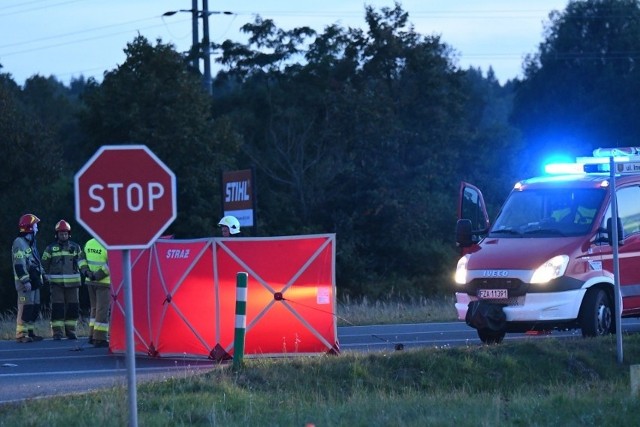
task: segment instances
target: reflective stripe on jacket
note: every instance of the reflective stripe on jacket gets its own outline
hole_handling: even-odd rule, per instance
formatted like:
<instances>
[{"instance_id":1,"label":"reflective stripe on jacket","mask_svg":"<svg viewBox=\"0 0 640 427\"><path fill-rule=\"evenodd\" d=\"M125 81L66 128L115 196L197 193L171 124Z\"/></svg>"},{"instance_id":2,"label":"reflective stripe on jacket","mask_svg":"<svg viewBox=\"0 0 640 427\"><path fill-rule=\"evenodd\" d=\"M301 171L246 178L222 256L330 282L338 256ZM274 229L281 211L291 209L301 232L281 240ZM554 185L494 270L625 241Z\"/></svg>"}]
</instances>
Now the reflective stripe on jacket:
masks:
<instances>
[{"instance_id":1,"label":"reflective stripe on jacket","mask_svg":"<svg viewBox=\"0 0 640 427\"><path fill-rule=\"evenodd\" d=\"M96 275L96 280L87 279L89 284L109 287L111 282L110 277L110 272L108 264L108 251L101 243L94 238L89 240L85 245L84 251L89 269Z\"/></svg>"},{"instance_id":2,"label":"reflective stripe on jacket","mask_svg":"<svg viewBox=\"0 0 640 427\"><path fill-rule=\"evenodd\" d=\"M84 258L81 247L76 243L71 241L67 241L62 243L56 242L49 245L42 254L42 265L45 271L46 276L51 284L66 287L77 287L81 286L80 266L80 259Z\"/></svg>"},{"instance_id":3,"label":"reflective stripe on jacket","mask_svg":"<svg viewBox=\"0 0 640 427\"><path fill-rule=\"evenodd\" d=\"M30 282L30 272L35 270L39 274L41 271L40 260L38 256L37 251L33 249L32 243L25 237L21 236L14 240L12 247L13 268L15 285L16 290L20 290L23 289L25 283ZM35 289L37 283L32 283L32 288Z\"/></svg>"}]
</instances>

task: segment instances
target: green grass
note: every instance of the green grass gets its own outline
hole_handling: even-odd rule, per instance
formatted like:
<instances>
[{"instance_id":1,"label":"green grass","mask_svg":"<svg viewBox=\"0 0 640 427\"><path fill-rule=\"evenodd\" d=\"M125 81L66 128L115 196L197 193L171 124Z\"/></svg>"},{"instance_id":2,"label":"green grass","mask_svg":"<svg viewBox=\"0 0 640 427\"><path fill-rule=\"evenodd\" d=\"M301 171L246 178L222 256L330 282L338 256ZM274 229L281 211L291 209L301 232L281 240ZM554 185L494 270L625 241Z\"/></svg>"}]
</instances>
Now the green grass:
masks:
<instances>
[{"instance_id":1,"label":"green grass","mask_svg":"<svg viewBox=\"0 0 640 427\"><path fill-rule=\"evenodd\" d=\"M366 298L357 301L345 300L337 304L338 326L381 324L457 321L457 314L455 307L455 297L452 295L434 298L416 298L408 300L379 300L371 301Z\"/></svg>"},{"instance_id":2,"label":"green grass","mask_svg":"<svg viewBox=\"0 0 640 427\"><path fill-rule=\"evenodd\" d=\"M630 365L640 364L640 333L623 336L624 364L617 364L616 336L591 339L574 338L559 340L549 337L505 343L501 345L412 349L408 350L275 359L246 359L242 369L236 370L230 365L213 365L207 372L185 369L162 381L140 383L137 388L138 422L140 426L317 426L533 426L636 425L640 411L640 396L631 394ZM129 423L128 392L123 380L122 386L91 393L28 401L0 406L0 426L121 426ZM451 299L439 301L418 300L407 303L365 302L338 305L338 316L346 318L345 324L388 323L455 319ZM14 324L7 327L12 339ZM11 316L6 316L3 323L12 322Z\"/></svg>"},{"instance_id":3,"label":"green grass","mask_svg":"<svg viewBox=\"0 0 640 427\"><path fill-rule=\"evenodd\" d=\"M591 339L534 339L494 346L413 349L406 351L283 359L246 359L243 369L234 371L230 365L215 366L207 373L193 373L187 370L168 380L142 384L137 387L138 419L140 426L304 426L309 423L319 426L450 426L531 426L636 425L640 411L640 398L630 394L629 365L640 361L640 335L624 336L625 364L617 364L615 337ZM119 387L100 392L0 406L0 426L120 426L128 424L127 388Z\"/></svg>"},{"instance_id":4,"label":"green grass","mask_svg":"<svg viewBox=\"0 0 640 427\"><path fill-rule=\"evenodd\" d=\"M6 314L0 314L0 340L11 340L15 339L16 331L16 320L15 313L10 313ZM35 330L36 334L40 335L46 338L52 337L52 334L50 324L50 317L45 313L42 317L41 315L36 323ZM88 336L88 332L89 328L87 319L81 319L78 323L76 329L76 334L79 336Z\"/></svg>"},{"instance_id":5,"label":"green grass","mask_svg":"<svg viewBox=\"0 0 640 427\"><path fill-rule=\"evenodd\" d=\"M371 301L366 298L355 301L348 299L337 303L337 318L338 326L402 323L411 323L453 321L457 319L454 304L456 299L452 296L427 299L423 297L406 300L381 300ZM7 340L15 338L15 314L0 314L0 339ZM47 337L51 337L51 332L47 312L36 322L36 333ZM77 332L78 336L86 336L88 332L88 325L85 318L78 321Z\"/></svg>"}]
</instances>

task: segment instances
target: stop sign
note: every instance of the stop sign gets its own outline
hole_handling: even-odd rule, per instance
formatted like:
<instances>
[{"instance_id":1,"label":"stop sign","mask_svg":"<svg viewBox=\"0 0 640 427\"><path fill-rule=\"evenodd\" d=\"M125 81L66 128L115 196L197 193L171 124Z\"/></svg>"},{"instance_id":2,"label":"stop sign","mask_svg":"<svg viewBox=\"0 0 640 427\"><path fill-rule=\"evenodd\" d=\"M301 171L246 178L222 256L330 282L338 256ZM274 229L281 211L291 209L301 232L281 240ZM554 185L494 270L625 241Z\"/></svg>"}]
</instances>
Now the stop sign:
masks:
<instances>
[{"instance_id":1,"label":"stop sign","mask_svg":"<svg viewBox=\"0 0 640 427\"><path fill-rule=\"evenodd\" d=\"M76 220L81 224L108 249L139 249L148 248L177 217L175 175L159 158L144 145L102 146L76 174L74 180Z\"/></svg>"}]
</instances>

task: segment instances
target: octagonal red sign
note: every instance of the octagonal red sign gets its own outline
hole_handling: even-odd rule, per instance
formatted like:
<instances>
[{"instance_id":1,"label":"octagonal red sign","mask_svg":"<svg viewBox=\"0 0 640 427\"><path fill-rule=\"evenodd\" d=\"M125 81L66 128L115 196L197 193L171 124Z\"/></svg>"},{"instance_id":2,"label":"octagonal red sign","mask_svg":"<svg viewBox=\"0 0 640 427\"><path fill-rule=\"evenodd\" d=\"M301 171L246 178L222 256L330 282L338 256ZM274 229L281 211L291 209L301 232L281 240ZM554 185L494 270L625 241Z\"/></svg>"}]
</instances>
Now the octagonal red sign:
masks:
<instances>
[{"instance_id":1,"label":"octagonal red sign","mask_svg":"<svg viewBox=\"0 0 640 427\"><path fill-rule=\"evenodd\" d=\"M76 174L74 180L76 220L109 249L141 249L149 247L177 217L176 188L176 178L172 171L152 152L144 145L102 146Z\"/></svg>"}]
</instances>

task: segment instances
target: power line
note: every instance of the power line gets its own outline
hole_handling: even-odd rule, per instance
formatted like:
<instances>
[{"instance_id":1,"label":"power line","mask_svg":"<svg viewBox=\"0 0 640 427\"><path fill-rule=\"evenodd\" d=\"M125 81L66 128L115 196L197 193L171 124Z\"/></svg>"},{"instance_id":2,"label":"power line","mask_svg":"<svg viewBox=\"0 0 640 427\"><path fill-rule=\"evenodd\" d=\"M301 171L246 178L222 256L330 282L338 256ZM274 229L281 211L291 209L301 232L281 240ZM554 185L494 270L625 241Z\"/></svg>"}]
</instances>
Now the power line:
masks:
<instances>
[{"instance_id":1,"label":"power line","mask_svg":"<svg viewBox=\"0 0 640 427\"><path fill-rule=\"evenodd\" d=\"M490 17L493 18L511 18L516 17L531 18L535 18L539 17L541 13L546 13L550 11L544 10L468 10L461 11L413 11L409 12L409 21L416 17L442 17L461 18L459 17L482 18ZM350 11L330 12L332 11L316 12L287 10L273 11L264 10L259 12L253 11L241 11L235 12L239 15L283 16L308 17L364 17L364 11Z\"/></svg>"},{"instance_id":2,"label":"power line","mask_svg":"<svg viewBox=\"0 0 640 427\"><path fill-rule=\"evenodd\" d=\"M10 47L20 46L32 44L44 40L63 38L84 34L111 28L143 22L159 18L155 15L154 17L118 23L71 32L28 40L20 42L16 42L0 45L0 49ZM513 11L494 10L492 11L466 11L457 11L451 12L447 11L415 12L410 15L410 20L414 17L422 18L430 16L437 17L450 16L451 19L458 19L462 16L466 15L468 19L477 19L482 18L478 13L485 13L489 14L488 18L496 19L506 18L495 16L496 13L513 13ZM285 10L287 11L266 11L260 12L266 15L273 16L298 17L314 18L331 17L342 18L350 16L362 16L363 11L358 11L314 13L299 11ZM49 4L44 8L46 8L82 1L84 0L68 0L66 1ZM235 12L226 14L232 14L235 18L242 15L255 16L259 14L254 12ZM30 2L17 5L8 6L7 8L17 7L32 4L39 4L46 0L35 0ZM19 13L43 9L41 8L33 8L20 11ZM543 11L529 10L521 13L534 13L538 14ZM21 52L13 52L4 55L13 55ZM156 28L158 26L150 26L142 29ZM0 17L8 15L1 13L2 9L0 9ZM231 23L224 32L227 33ZM123 33L119 32L111 35L118 35ZM50 45L56 47L63 44ZM30 49L24 52L30 52L34 49ZM506 17L513 18L514 14ZM178 23L186 21L185 19L177 22ZM85 40L78 40L78 44ZM209 12L213 14L222 12ZM73 40L68 43L74 43Z\"/></svg>"},{"instance_id":3,"label":"power line","mask_svg":"<svg viewBox=\"0 0 640 427\"><path fill-rule=\"evenodd\" d=\"M51 44L33 48L5 53L0 53L0 58L10 56L28 53L63 46L74 44L83 43L96 40L112 37L118 35L131 33L133 31L137 31L161 27L164 25L162 24L157 24L135 29L124 30L119 32L95 36L61 43ZM35 41L29 41L22 44L31 43Z\"/></svg>"},{"instance_id":4,"label":"power line","mask_svg":"<svg viewBox=\"0 0 640 427\"><path fill-rule=\"evenodd\" d=\"M69 37L102 30L127 25L143 22L149 21L152 19L158 19L155 17L153 18L148 18L124 22L122 23L108 25L81 30L38 38L20 42L8 43L9 44L0 45L0 49L8 47L12 47L26 45L36 43L42 41ZM146 27L143 29L156 27L159 25L155 25L150 27ZM78 41L81 42L85 39ZM114 33L117 34L122 34L120 33Z\"/></svg>"},{"instance_id":5,"label":"power line","mask_svg":"<svg viewBox=\"0 0 640 427\"><path fill-rule=\"evenodd\" d=\"M85 0L68 0L55 3L52 4L50 3L44 6L35 8L25 9L13 12L6 13L2 13L3 10L21 7L33 4L37 4L45 2L47 0L35 0L28 2L24 2L14 5L10 5L0 9L0 17L9 16L30 12L36 10L40 10L54 7L72 3L76 3L82 1L87 1Z\"/></svg>"},{"instance_id":6,"label":"power line","mask_svg":"<svg viewBox=\"0 0 640 427\"><path fill-rule=\"evenodd\" d=\"M156 19L160 16L151 17L99 26L21 41L13 41L16 39L4 39L11 42L0 45L0 50L14 49L6 53L0 53L0 64L3 57L7 57L108 38L130 33L162 27L169 30L168 25L161 17L162 23L119 31L111 31L104 34L95 34L108 30L147 22ZM451 11L442 10L430 11L407 11L409 15L408 23L416 27L423 27L428 20L427 26L439 31L436 24L432 22L499 20L524 20L539 19L543 16L548 16L549 10L532 9L525 10L483 9ZM259 16L274 20L276 24L283 28L277 21L277 18L301 18L293 20L297 26L303 26L305 18L317 22L317 19L335 18L339 21L354 18L362 18L361 27L364 23L364 9L338 12L328 11L320 12L289 9L285 10L263 10L258 13L254 11L241 11L230 13L234 16L230 23L216 27L227 27L221 36L215 36L220 40L229 30L239 16ZM55 1L33 0L0 7L0 17L26 13L91 0L61 0ZM524 53L509 52L505 53L493 52L480 53L475 47L477 53L464 53L465 59L493 59L497 61L504 61L515 58L523 58ZM191 20L189 19L171 20L172 26ZM169 43L176 37L169 31ZM627 53L636 57L636 51ZM209 14L223 13L213 11ZM381 6L374 9L380 10Z\"/></svg>"}]
</instances>

